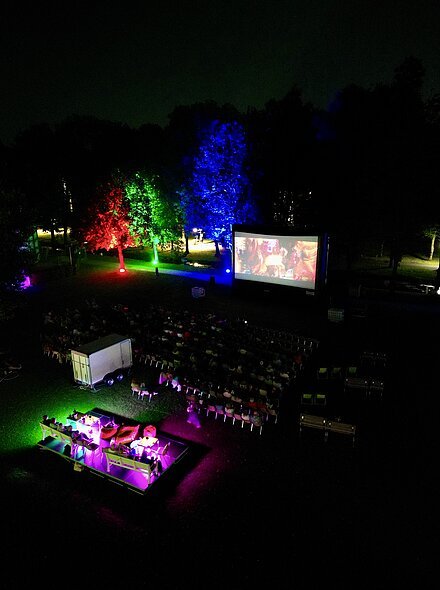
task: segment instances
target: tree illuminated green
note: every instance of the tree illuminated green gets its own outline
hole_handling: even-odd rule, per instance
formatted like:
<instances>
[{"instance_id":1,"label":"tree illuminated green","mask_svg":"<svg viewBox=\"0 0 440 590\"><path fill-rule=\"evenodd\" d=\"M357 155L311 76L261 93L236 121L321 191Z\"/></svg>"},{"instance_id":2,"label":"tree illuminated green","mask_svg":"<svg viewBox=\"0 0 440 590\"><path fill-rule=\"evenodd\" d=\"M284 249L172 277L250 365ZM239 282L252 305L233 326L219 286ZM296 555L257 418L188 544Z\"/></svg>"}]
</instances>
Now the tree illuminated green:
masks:
<instances>
[{"instance_id":1,"label":"tree illuminated green","mask_svg":"<svg viewBox=\"0 0 440 590\"><path fill-rule=\"evenodd\" d=\"M136 245L153 246L154 258L153 262L157 265L158 259L157 247L167 244L181 244L182 230L182 213L179 205L166 196L161 188L158 176L144 172L137 172L125 187L126 196L129 203L130 230Z\"/></svg>"}]
</instances>

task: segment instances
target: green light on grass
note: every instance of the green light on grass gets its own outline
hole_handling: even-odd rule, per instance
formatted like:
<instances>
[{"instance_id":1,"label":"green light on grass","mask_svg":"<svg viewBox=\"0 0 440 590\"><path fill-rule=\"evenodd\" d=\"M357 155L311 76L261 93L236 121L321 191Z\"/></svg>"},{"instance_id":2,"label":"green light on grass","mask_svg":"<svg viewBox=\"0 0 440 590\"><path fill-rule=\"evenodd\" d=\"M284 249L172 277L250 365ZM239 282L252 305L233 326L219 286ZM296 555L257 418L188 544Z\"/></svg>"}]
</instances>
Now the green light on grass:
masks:
<instances>
[{"instance_id":1,"label":"green light on grass","mask_svg":"<svg viewBox=\"0 0 440 590\"><path fill-rule=\"evenodd\" d=\"M69 388L61 388L57 391L70 399L58 402L49 401L45 398L40 402L27 405L23 404L27 409L23 415L17 410L9 419L9 434L1 441L0 448L0 452L11 452L26 448L34 447L38 441L42 440L42 433L40 425L42 418L45 413L49 418L55 417L57 421L67 424L67 417L75 409L81 412L85 412L91 407L90 400L92 400L91 393L89 402L79 403L72 405L70 398L74 398ZM84 391L81 392L84 397Z\"/></svg>"}]
</instances>

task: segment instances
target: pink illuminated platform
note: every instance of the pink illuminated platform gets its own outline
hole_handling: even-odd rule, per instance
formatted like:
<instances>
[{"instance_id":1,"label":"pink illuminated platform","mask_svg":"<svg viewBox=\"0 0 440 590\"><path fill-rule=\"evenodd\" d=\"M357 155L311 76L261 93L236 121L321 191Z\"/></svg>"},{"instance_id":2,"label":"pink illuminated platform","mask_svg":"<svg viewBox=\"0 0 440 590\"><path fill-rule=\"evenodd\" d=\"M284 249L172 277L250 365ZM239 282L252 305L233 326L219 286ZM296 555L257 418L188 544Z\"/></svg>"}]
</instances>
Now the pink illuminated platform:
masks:
<instances>
[{"instance_id":1,"label":"pink illuminated platform","mask_svg":"<svg viewBox=\"0 0 440 590\"><path fill-rule=\"evenodd\" d=\"M161 468L158 473L145 473L143 462L129 458L120 464L130 465L134 468L119 466L112 456L109 462L108 448L99 444L99 429L113 419L125 424L135 423L127 418L107 415L101 410L95 408L80 416L87 416L89 423L84 427L84 419L72 423L71 416L66 419L65 424L72 424L75 430L86 431L94 442L88 447L73 445L70 436L51 427L42 425L42 438L37 444L41 450L49 451L72 463L74 470L79 471L87 471L140 494L145 494L167 474L188 454L190 447L186 441L179 440L158 430L155 436L156 442L155 447L163 447L168 444L166 455L160 457Z\"/></svg>"}]
</instances>

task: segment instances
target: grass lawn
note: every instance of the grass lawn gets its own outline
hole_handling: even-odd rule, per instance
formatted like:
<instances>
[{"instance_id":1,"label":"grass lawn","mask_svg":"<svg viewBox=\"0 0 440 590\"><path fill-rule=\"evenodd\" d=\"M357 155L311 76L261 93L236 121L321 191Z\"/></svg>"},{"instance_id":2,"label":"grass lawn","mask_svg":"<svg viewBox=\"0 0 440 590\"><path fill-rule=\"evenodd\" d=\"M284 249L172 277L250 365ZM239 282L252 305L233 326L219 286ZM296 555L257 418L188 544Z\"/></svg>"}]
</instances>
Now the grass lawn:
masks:
<instances>
[{"instance_id":1,"label":"grass lawn","mask_svg":"<svg viewBox=\"0 0 440 590\"><path fill-rule=\"evenodd\" d=\"M428 260L419 256L411 255L404 255L398 269L397 280L402 281L434 283L436 276L436 272L439 265L438 259ZM355 272L362 276L377 276L385 279L391 278L392 270L389 266L389 258L385 257L364 257L354 265Z\"/></svg>"},{"instance_id":2,"label":"grass lawn","mask_svg":"<svg viewBox=\"0 0 440 590\"><path fill-rule=\"evenodd\" d=\"M171 269L187 269L192 271L196 269L207 269L214 270L218 268L221 263L220 259L215 256L215 248L213 240L204 240L204 242L195 242L192 238L189 242L189 254L185 257L187 264L182 263L183 253L179 254L169 248L159 249L159 266ZM397 275L397 280L432 284L434 283L439 262L438 255L432 260L428 260L426 256L419 254L405 254L402 258ZM392 270L389 266L389 258L384 256L363 256L353 264L351 274L360 277L374 277L387 280L391 278ZM40 245L44 247L44 259L38 264L39 268L45 268L55 265L70 265L69 257L59 252L54 256L48 250L49 238L40 238ZM130 248L124 251L125 256L127 261L139 260L152 265L153 255L152 248ZM347 269L342 268L337 260L332 260L330 251L329 266L329 273L335 271L342 272ZM112 258L116 254L110 255L105 252L104 257ZM225 251L221 248L221 254L225 255ZM81 257L78 263L81 264Z\"/></svg>"},{"instance_id":3,"label":"grass lawn","mask_svg":"<svg viewBox=\"0 0 440 590\"><path fill-rule=\"evenodd\" d=\"M0 439L0 453L5 454L32 449L41 437L39 423L43 414L49 414L64 422L73 409L84 412L96 407L105 409L108 413L127 417L143 423L159 424L167 415L184 412L186 406L184 398L170 389L150 402L140 401L131 394L130 379L115 383L111 388L101 384L96 391L74 384L72 365L61 365L54 359L43 358L39 349L32 346L22 362L24 366L17 378L0 382L2 397L2 423L9 426L3 429Z\"/></svg>"}]
</instances>

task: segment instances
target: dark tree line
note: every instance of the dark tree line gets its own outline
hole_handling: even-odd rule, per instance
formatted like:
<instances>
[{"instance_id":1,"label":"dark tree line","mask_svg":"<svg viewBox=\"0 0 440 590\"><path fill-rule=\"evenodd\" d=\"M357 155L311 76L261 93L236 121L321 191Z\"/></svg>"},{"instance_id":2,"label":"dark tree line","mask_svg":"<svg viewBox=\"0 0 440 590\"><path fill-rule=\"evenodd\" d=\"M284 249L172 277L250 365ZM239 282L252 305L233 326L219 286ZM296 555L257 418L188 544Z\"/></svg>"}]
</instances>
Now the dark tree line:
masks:
<instances>
[{"instance_id":1,"label":"dark tree line","mask_svg":"<svg viewBox=\"0 0 440 590\"><path fill-rule=\"evenodd\" d=\"M107 182L116 169L127 175L142 169L160 177L167 196L177 199L188 182L201 139L212 121L237 122L245 129L248 146L246 168L259 221L266 224L327 231L331 235L335 251L346 257L348 267L361 253L367 242L375 242L379 251L385 247L395 271L404 248L417 236L426 235L427 229L440 226L436 197L440 154L440 99L436 95L425 101L422 97L424 70L421 61L410 57L397 67L392 82L366 89L352 85L341 90L327 110L319 110L304 101L300 90L294 86L281 100L270 100L261 110L251 109L242 114L234 107L209 101L175 108L165 128L147 124L135 129L123 124L87 117L72 116L59 124L33 126L17 136L13 144L0 150L2 175L0 211L3 252L9 252L8 261L0 257L0 280L3 284L10 282L14 260L9 250L37 225L52 232L55 247L55 229L71 227L73 237L96 197L98 187ZM17 256L16 273L24 262Z\"/></svg>"}]
</instances>

